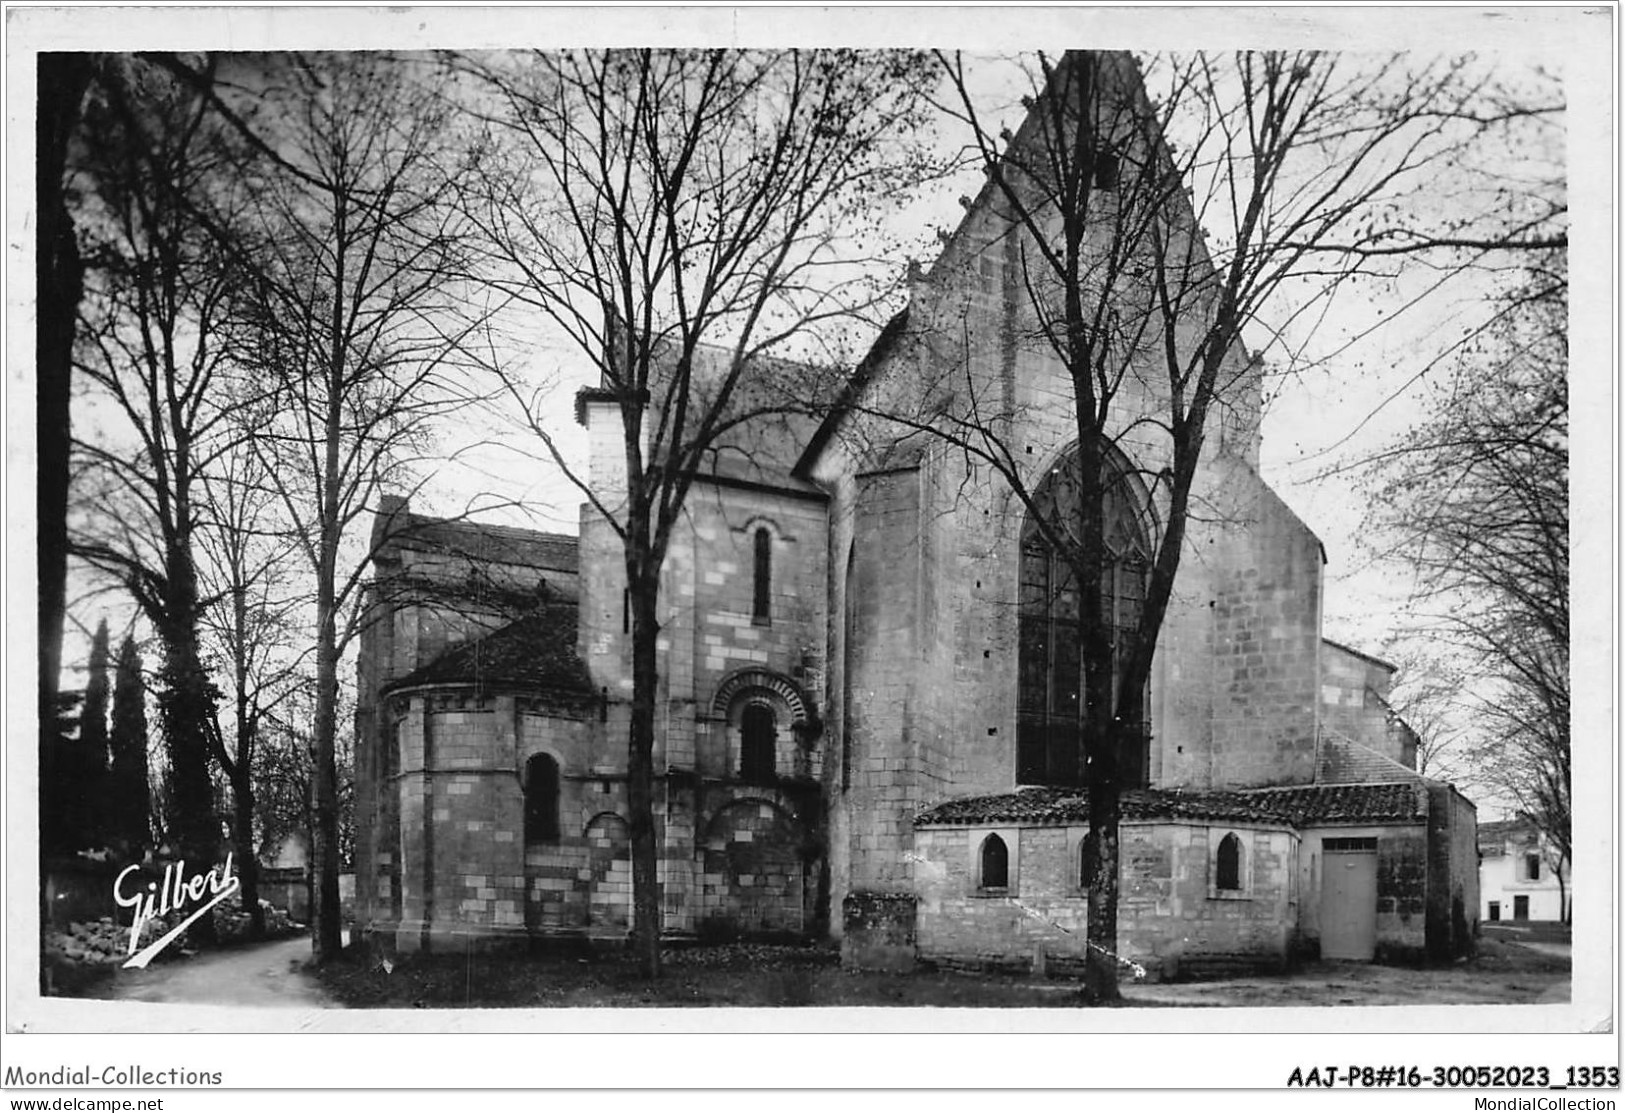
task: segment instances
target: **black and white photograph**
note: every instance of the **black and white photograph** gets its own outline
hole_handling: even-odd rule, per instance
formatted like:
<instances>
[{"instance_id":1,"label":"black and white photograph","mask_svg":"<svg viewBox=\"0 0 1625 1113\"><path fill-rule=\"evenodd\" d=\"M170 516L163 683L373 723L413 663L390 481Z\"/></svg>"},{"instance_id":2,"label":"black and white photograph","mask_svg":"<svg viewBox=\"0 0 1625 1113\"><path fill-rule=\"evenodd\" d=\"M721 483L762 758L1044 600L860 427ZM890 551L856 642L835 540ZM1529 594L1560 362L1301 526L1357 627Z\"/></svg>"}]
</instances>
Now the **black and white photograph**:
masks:
<instances>
[{"instance_id":1,"label":"black and white photograph","mask_svg":"<svg viewBox=\"0 0 1625 1113\"><path fill-rule=\"evenodd\" d=\"M1439 1093L1558 1101L1476 1108L1607 1109L1619 1090L1616 631L1617 8L1573 7L221 7L7 7L5 1086L9 1095L218 1099L233 1089L1027 1087ZM975 1033L1031 1039L1006 1064Z\"/></svg>"}]
</instances>

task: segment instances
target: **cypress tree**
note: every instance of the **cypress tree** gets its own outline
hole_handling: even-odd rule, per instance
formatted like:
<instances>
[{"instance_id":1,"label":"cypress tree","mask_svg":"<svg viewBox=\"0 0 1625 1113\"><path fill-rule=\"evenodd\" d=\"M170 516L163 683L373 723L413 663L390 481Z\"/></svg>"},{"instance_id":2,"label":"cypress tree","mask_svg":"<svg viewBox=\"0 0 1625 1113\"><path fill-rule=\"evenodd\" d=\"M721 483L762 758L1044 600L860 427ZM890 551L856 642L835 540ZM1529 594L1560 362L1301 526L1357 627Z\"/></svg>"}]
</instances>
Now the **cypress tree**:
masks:
<instances>
[{"instance_id":1,"label":"cypress tree","mask_svg":"<svg viewBox=\"0 0 1625 1113\"><path fill-rule=\"evenodd\" d=\"M74 789L77 836L85 846L104 847L113 833L107 818L109 752L108 754L109 636L106 620L102 618L94 634L89 658L88 677L80 719L77 761L80 782Z\"/></svg>"},{"instance_id":2,"label":"cypress tree","mask_svg":"<svg viewBox=\"0 0 1625 1113\"><path fill-rule=\"evenodd\" d=\"M114 842L131 858L139 857L151 844L150 797L147 748L148 742L145 697L141 658L134 639L128 635L121 645L116 668L113 694L111 739L112 769L109 781L110 806L106 813Z\"/></svg>"}]
</instances>

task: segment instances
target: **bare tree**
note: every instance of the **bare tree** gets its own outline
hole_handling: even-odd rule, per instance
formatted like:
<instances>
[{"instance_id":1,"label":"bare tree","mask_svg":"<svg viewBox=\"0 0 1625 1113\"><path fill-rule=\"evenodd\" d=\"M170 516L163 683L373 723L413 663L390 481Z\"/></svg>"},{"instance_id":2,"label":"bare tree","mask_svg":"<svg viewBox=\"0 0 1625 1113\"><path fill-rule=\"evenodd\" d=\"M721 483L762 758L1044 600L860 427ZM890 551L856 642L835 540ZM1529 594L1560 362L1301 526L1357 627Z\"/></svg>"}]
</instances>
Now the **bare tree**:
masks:
<instances>
[{"instance_id":1,"label":"bare tree","mask_svg":"<svg viewBox=\"0 0 1625 1113\"><path fill-rule=\"evenodd\" d=\"M108 59L86 113L87 139L74 166L87 267L75 366L85 386L78 434L72 543L74 554L127 589L157 632L163 651L159 697L170 784L168 826L186 859L213 861L220 833L213 806L207 735L213 714L213 690L200 655L199 626L207 601L199 584L196 550L202 478L233 441L229 406L220 405L232 369L225 345L230 293L240 277L230 239L235 202L230 145L202 100L136 59Z\"/></svg>"},{"instance_id":2,"label":"bare tree","mask_svg":"<svg viewBox=\"0 0 1625 1113\"><path fill-rule=\"evenodd\" d=\"M877 304L886 291L861 251L878 245L878 214L905 197L924 169L908 140L926 121L921 94L930 76L919 57L904 53L631 50L468 58L460 64L499 105L487 112L496 144L479 180L479 219L502 266L500 289L563 333L600 375L596 397L617 404L624 443L624 485L594 487L559 453L542 395L510 379L510 394L527 424L622 543L631 611L633 678L628 758L636 955L646 976L659 971L661 912L657 887L652 765L657 695L657 598L663 562L695 477L719 440L757 416L815 407L829 387L806 373L786 383L787 366L770 358Z\"/></svg>"},{"instance_id":3,"label":"bare tree","mask_svg":"<svg viewBox=\"0 0 1625 1113\"><path fill-rule=\"evenodd\" d=\"M1050 593L1061 612L1074 723L1031 755L1017 755L1041 783L1081 783L1087 789L1091 846L1086 991L1098 1000L1117 997L1118 829L1123 788L1143 783L1147 681L1193 520L1226 514L1221 505L1199 505L1198 471L1218 454L1245 459L1256 441L1263 369L1243 345L1243 331L1259 331L1269 310L1275 337L1314 317L1347 281L1380 266L1368 249L1395 225L1404 205L1457 166L1491 123L1456 63L1379 59L1358 67L1314 52L1152 58L1145 67L1123 53L1073 52L1060 59L1035 58L1025 121L1013 136L979 102L963 58L939 55L951 88L945 110L962 124L986 180L982 205L1009 229L993 250L1010 321L1011 357L974 358L980 338L939 303L931 320L909 321L939 373L920 390L874 394L857 404L888 420L893 435L927 432L996 476L1025 510L1031 534L1022 545L1049 554L1050 572L1023 589ZM1054 473L1037 471L1020 432L1034 419L1033 406L986 368L1012 366L1017 349L1034 352L1057 373L1073 452Z\"/></svg>"},{"instance_id":4,"label":"bare tree","mask_svg":"<svg viewBox=\"0 0 1625 1113\"><path fill-rule=\"evenodd\" d=\"M55 783L57 693L61 663L68 552L67 518L69 495L70 433L74 336L82 293L83 271L66 180L71 152L79 133L83 102L96 70L96 56L84 53L41 53L37 61L36 174L36 277L37 303L36 346L36 552L39 575L38 639L40 679L38 709L39 740L38 769L42 786ZM54 810L42 807L41 852L49 850L56 842Z\"/></svg>"},{"instance_id":5,"label":"bare tree","mask_svg":"<svg viewBox=\"0 0 1625 1113\"><path fill-rule=\"evenodd\" d=\"M264 461L246 443L222 463L220 473L202 477L208 515L198 535L204 556L202 575L213 603L204 614L203 631L232 710L228 729L223 729L216 714L209 727L212 753L231 786L233 801L232 831L245 907L249 910L251 937L264 937L264 915L260 906L255 769L263 725L301 681L298 619L310 600L302 585L293 583L289 565L296 562L295 543L275 515L275 496L266 477Z\"/></svg>"},{"instance_id":6,"label":"bare tree","mask_svg":"<svg viewBox=\"0 0 1625 1113\"><path fill-rule=\"evenodd\" d=\"M462 295L471 263L463 220L455 205L454 184L464 167L450 106L432 89L432 72L423 61L381 54L237 57L214 88L217 101L274 155L257 161L256 218L267 239L238 308L244 323L244 361L273 388L274 405L260 413L252 441L314 583L314 767L315 951L320 961L336 956L342 944L339 908L339 781L335 765L339 659L360 628L370 554L355 524L386 488L412 485L411 465L423 460L433 423L471 401L475 383L468 348L482 321Z\"/></svg>"},{"instance_id":7,"label":"bare tree","mask_svg":"<svg viewBox=\"0 0 1625 1113\"><path fill-rule=\"evenodd\" d=\"M1412 607L1426 624L1443 633L1433 655L1459 662L1461 715L1471 726L1470 760L1483 786L1531 820L1563 861L1571 854L1569 615L1567 273L1561 254L1533 260L1525 280L1507 290L1493 325L1457 361L1455 375L1436 392L1431 413L1371 465L1380 481L1372 516L1387 555L1413 572Z\"/></svg>"},{"instance_id":8,"label":"bare tree","mask_svg":"<svg viewBox=\"0 0 1625 1113\"><path fill-rule=\"evenodd\" d=\"M1453 784L1464 792L1475 793L1487 787L1471 756L1477 739L1472 711L1472 674L1459 653L1440 651L1449 648L1426 625L1413 628L1402 627L1390 634L1384 656L1395 665L1393 685L1383 703L1391 717L1396 717L1410 732L1415 746L1414 769L1421 775Z\"/></svg>"}]
</instances>

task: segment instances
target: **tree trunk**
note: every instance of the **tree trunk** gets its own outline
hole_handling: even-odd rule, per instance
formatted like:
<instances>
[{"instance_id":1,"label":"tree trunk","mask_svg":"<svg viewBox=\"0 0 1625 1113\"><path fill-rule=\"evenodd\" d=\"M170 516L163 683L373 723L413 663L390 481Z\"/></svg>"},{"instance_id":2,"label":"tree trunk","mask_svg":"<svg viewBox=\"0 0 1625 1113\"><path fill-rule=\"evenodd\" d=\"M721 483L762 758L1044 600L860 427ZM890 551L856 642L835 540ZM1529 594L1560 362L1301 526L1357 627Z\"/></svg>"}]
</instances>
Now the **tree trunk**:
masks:
<instances>
[{"instance_id":1,"label":"tree trunk","mask_svg":"<svg viewBox=\"0 0 1625 1113\"><path fill-rule=\"evenodd\" d=\"M659 629L656 613L658 580L646 573L629 575L633 616L633 687L628 757L628 773L633 884L633 949L642 975L651 979L659 976L662 915L658 876L658 851L653 811L653 769L654 718L657 691L656 645Z\"/></svg>"},{"instance_id":2,"label":"tree trunk","mask_svg":"<svg viewBox=\"0 0 1625 1113\"><path fill-rule=\"evenodd\" d=\"M343 944L340 903L336 747L338 620L338 559L344 524L341 496L341 451L346 431L344 405L349 396L344 385L350 335L346 324L347 254L350 245L348 195L335 195L333 233L335 266L327 326L330 354L325 373L325 404L318 515L317 580L316 711L313 735L312 803L314 814L311 863L315 873L313 912L313 948L318 963L338 958Z\"/></svg>"},{"instance_id":3,"label":"tree trunk","mask_svg":"<svg viewBox=\"0 0 1625 1113\"><path fill-rule=\"evenodd\" d=\"M65 603L72 352L83 277L72 218L66 204L63 180L70 140L78 124L82 101L92 75L92 54L48 53L39 55L37 72L36 171L37 226L36 231L36 553L39 585L38 626L39 691L38 712L39 783L45 792L56 789L56 714ZM40 842L42 856L60 841L61 810L56 800L42 800Z\"/></svg>"},{"instance_id":4,"label":"tree trunk","mask_svg":"<svg viewBox=\"0 0 1625 1113\"><path fill-rule=\"evenodd\" d=\"M1093 1002L1114 1001L1120 999L1117 950L1117 914L1119 894L1119 825L1121 808L1115 749L1118 740L1116 731L1111 731L1088 763L1087 786L1091 840L1095 857L1088 898L1087 953L1084 988L1086 996Z\"/></svg>"},{"instance_id":5,"label":"tree trunk","mask_svg":"<svg viewBox=\"0 0 1625 1113\"><path fill-rule=\"evenodd\" d=\"M313 794L314 798L313 867L315 871L313 947L317 961L326 962L339 956L343 945L339 889L339 855L335 751L337 684L337 654L335 644L335 611L331 578L325 578L318 591L318 630L314 740Z\"/></svg>"},{"instance_id":6,"label":"tree trunk","mask_svg":"<svg viewBox=\"0 0 1625 1113\"><path fill-rule=\"evenodd\" d=\"M179 616L195 614L195 592L189 589L184 571L172 572L171 618L164 633L165 653L165 690L161 697L170 762L172 793L170 822L177 849L190 874L217 866L220 834L214 806L214 788L209 765L208 733L212 715L209 682L199 657L195 623ZM193 944L207 946L217 942L212 916L202 916L187 931Z\"/></svg>"},{"instance_id":7,"label":"tree trunk","mask_svg":"<svg viewBox=\"0 0 1625 1113\"><path fill-rule=\"evenodd\" d=\"M233 781L234 813L234 841L237 859L237 872L243 906L249 917L249 938L255 940L264 939L266 932L264 912L260 906L258 889L259 873L253 834L254 794L247 764L242 757L248 748L239 740L239 763Z\"/></svg>"}]
</instances>

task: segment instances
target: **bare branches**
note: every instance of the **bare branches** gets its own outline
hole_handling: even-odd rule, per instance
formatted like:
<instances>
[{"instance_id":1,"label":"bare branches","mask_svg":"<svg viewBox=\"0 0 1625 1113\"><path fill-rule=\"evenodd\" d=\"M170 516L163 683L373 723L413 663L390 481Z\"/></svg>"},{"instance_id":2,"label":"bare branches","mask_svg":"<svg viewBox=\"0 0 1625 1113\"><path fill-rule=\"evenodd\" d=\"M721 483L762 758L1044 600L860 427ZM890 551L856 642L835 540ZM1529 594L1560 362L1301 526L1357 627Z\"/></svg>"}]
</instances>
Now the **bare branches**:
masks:
<instances>
[{"instance_id":1,"label":"bare branches","mask_svg":"<svg viewBox=\"0 0 1625 1113\"><path fill-rule=\"evenodd\" d=\"M949 92L944 111L964 126L965 146L987 182L910 308L915 355L894 361L927 382L870 382L850 406L875 437L929 435L966 461L990 469L1025 515L1033 541L1069 568L1080 617L1109 614L1114 555L1103 542L1111 502L1132 476L1149 492L1142 511L1153 551L1134 631L1113 634L1091 618L1078 621L1077 729L1087 769L1094 833L1109 858L1123 724L1142 721L1150 663L1184 554L1200 465L1224 455L1255 467L1264 365L1243 346L1243 334L1277 317L1274 346L1296 357L1305 327L1324 315L1347 282L1424 261L1453 274L1514 242L1562 242L1562 203L1474 204L1498 145L1518 129L1548 127L1553 105L1504 93L1471 59L1346 58L1309 51L1134 58L1106 52L1073 52L1060 59L1032 58L1026 119L1016 133L994 132L961 57L937 54ZM1092 896L1091 942L1109 953L1115 928L1115 861L1103 861ZM1073 443L1060 464L1031 456L1035 428ZM1069 501L1051 491L1063 471L1077 491ZM1098 991L1113 992L1113 972L1100 968Z\"/></svg>"},{"instance_id":2,"label":"bare branches","mask_svg":"<svg viewBox=\"0 0 1625 1113\"><path fill-rule=\"evenodd\" d=\"M1501 800L1525 812L1566 856L1570 845L1570 791L1567 299L1561 263L1541 258L1528 280L1506 293L1504 311L1458 358L1453 381L1437 390L1433 412L1370 466L1379 483L1371 520L1387 556L1414 573L1413 606L1432 615L1447 642L1433 652L1459 656L1466 679L1457 696L1458 712L1471 727L1473 764L1482 782Z\"/></svg>"},{"instance_id":3,"label":"bare branches","mask_svg":"<svg viewBox=\"0 0 1625 1113\"><path fill-rule=\"evenodd\" d=\"M497 289L566 337L595 376L593 399L613 402L623 460L614 484L568 468L531 385L508 377L505 390L516 411L622 543L634 614L633 726L629 743L636 922L640 956L651 975L658 967L659 903L654 898L654 848L650 800L657 592L666 551L695 481L723 447L750 455L752 425L777 415L814 413L832 398L836 379L783 362L844 322L875 315L892 290L856 262L881 235L880 216L901 202L930 170L915 137L928 123L921 91L928 73L919 57L900 52L623 50L458 57L453 63L478 89L465 105L488 129L477 174L470 175L463 202L487 244Z\"/></svg>"},{"instance_id":4,"label":"bare branches","mask_svg":"<svg viewBox=\"0 0 1625 1113\"><path fill-rule=\"evenodd\" d=\"M216 840L207 743L214 696L200 654L199 627L209 602L199 581L198 538L205 522L203 479L234 444L233 408L245 394L228 357L231 293L238 280L243 208L233 173L237 151L199 98L138 61L107 59L90 106L75 167L90 268L81 305L77 371L88 388L80 398L94 420L77 422L73 548L86 563L120 581L156 629L164 649L160 703L169 758L169 826L188 856L212 861Z\"/></svg>"},{"instance_id":5,"label":"bare branches","mask_svg":"<svg viewBox=\"0 0 1625 1113\"><path fill-rule=\"evenodd\" d=\"M449 103L436 88L439 72L425 60L380 55L234 56L220 98L243 121L257 111L275 115L262 143L276 151L254 174L253 211L264 238L236 304L240 323L238 357L266 387L266 405L255 410L249 440L256 458L251 482L275 499L293 531L288 548L302 554L314 588L315 760L318 958L332 957L341 945L337 898L338 786L335 755L338 658L365 619L363 591L372 556L354 528L385 491L415 487L414 466L430 452L434 423L480 401L488 311L478 307L470 226L461 213L456 182L474 155L456 133Z\"/></svg>"}]
</instances>

